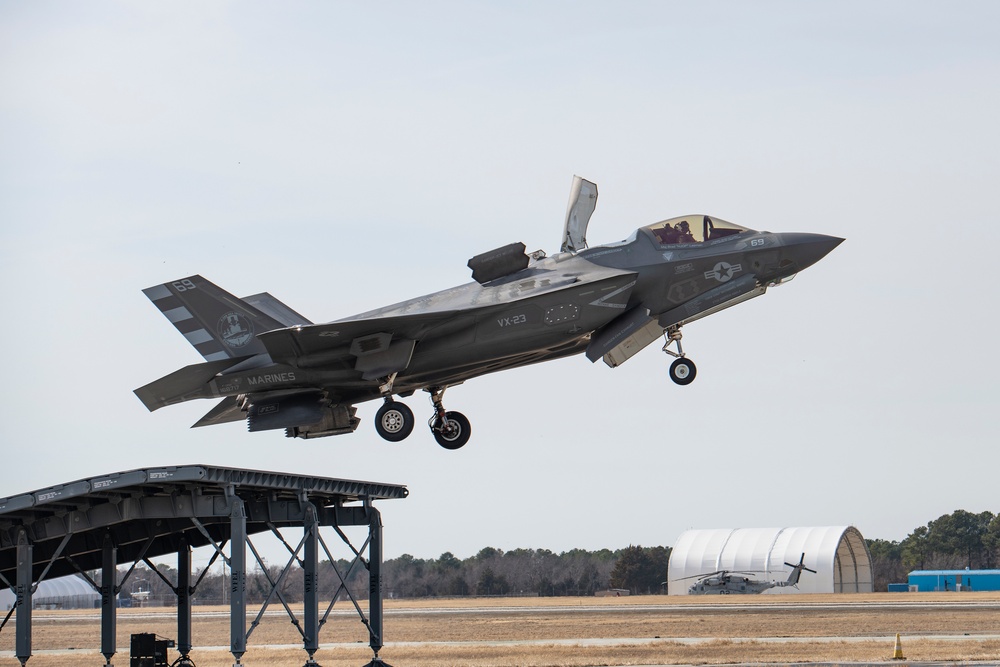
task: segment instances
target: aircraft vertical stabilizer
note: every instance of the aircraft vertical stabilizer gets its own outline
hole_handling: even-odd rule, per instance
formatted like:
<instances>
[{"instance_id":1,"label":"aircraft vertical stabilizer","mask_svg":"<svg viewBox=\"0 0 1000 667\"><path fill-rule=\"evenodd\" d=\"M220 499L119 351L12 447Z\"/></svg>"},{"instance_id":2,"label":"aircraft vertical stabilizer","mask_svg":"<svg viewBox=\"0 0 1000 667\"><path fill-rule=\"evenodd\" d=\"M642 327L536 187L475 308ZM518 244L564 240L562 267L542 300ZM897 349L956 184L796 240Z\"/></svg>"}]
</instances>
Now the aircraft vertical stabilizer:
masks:
<instances>
[{"instance_id":1,"label":"aircraft vertical stabilizer","mask_svg":"<svg viewBox=\"0 0 1000 667\"><path fill-rule=\"evenodd\" d=\"M244 301L279 322L285 327L309 325L314 324L310 320L295 311L282 302L266 292L250 296L242 297Z\"/></svg>"},{"instance_id":2,"label":"aircraft vertical stabilizer","mask_svg":"<svg viewBox=\"0 0 1000 667\"><path fill-rule=\"evenodd\" d=\"M264 346L256 337L259 333L284 327L284 325L242 300L225 291L199 275L189 277L148 288L142 291L174 326L202 355L206 361L247 357L266 352Z\"/></svg>"}]
</instances>

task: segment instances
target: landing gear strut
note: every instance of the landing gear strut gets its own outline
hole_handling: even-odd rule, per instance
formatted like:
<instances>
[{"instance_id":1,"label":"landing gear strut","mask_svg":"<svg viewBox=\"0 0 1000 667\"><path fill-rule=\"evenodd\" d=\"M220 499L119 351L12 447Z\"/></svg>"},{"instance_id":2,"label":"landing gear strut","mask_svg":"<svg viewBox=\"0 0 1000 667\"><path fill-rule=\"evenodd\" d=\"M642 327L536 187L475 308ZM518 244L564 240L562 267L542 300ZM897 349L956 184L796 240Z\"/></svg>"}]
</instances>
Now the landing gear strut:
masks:
<instances>
[{"instance_id":1,"label":"landing gear strut","mask_svg":"<svg viewBox=\"0 0 1000 667\"><path fill-rule=\"evenodd\" d=\"M376 412L375 423L376 432L384 439L391 442L399 442L409 436L413 429L415 422L414 416L410 408L403 403L392 400L392 387L396 374L392 373L380 387L380 391L384 399L384 405Z\"/></svg>"},{"instance_id":2,"label":"landing gear strut","mask_svg":"<svg viewBox=\"0 0 1000 667\"><path fill-rule=\"evenodd\" d=\"M679 385L688 385L696 378L696 366L691 360L687 359L683 351L681 343L682 334L679 327L670 327L665 332L666 341L662 349L663 352L676 358L669 368L669 375L672 381ZM676 342L677 352L671 351L670 346Z\"/></svg>"},{"instance_id":3,"label":"landing gear strut","mask_svg":"<svg viewBox=\"0 0 1000 667\"><path fill-rule=\"evenodd\" d=\"M459 449L467 443L471 435L471 425L468 419L461 413L453 411L446 411L443 405L442 398L446 387L426 389L430 394L431 401L434 407L434 414L429 421L429 426L435 439L441 447L451 450Z\"/></svg>"}]
</instances>

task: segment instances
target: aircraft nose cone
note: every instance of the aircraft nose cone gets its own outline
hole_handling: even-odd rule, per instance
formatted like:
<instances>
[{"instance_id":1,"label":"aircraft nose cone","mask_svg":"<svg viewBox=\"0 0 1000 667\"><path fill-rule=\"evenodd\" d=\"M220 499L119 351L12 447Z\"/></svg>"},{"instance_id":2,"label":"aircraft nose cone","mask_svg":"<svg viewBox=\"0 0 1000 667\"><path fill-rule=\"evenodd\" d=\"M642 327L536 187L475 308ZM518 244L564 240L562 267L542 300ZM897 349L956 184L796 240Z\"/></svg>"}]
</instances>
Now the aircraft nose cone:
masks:
<instances>
[{"instance_id":1,"label":"aircraft nose cone","mask_svg":"<svg viewBox=\"0 0 1000 667\"><path fill-rule=\"evenodd\" d=\"M784 260L794 263L797 272L814 264L824 257L846 239L821 234L805 233L786 233L782 235Z\"/></svg>"}]
</instances>

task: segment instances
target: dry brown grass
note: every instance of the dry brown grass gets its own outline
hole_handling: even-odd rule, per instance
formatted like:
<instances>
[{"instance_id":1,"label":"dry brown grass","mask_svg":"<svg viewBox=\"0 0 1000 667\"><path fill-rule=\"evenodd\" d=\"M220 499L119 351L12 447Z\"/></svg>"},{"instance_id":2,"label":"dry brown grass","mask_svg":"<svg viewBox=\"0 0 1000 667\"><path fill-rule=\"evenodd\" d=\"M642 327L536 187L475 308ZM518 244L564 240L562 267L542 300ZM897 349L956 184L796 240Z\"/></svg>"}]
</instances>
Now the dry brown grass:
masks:
<instances>
[{"instance_id":1,"label":"dry brown grass","mask_svg":"<svg viewBox=\"0 0 1000 667\"><path fill-rule=\"evenodd\" d=\"M995 609L982 609L973 603L1000 603L1000 595L985 593L881 594L869 596L781 596L673 598L654 596L615 598L540 598L432 600L391 600L386 602L386 645L380 657L398 667L452 667L571 667L684 664L825 662L867 662L888 660L892 655L894 634L902 633L905 656L911 660L967 661L1000 659L1000 641L974 635L1000 635L1000 616ZM100 620L98 612L34 612L32 667L50 667L88 663L99 665ZM253 631L244 664L298 667L305 662L305 651L281 647L301 645L301 638L286 616L269 616ZM357 667L370 661L367 632L356 616L337 615L322 629L317 660L326 667ZM122 609L118 619L118 644L125 647L132 632L154 632L165 637L177 636L173 609ZM207 617L195 615L194 642L204 648L229 645L228 616ZM220 667L234 664L228 649L195 648L192 655L199 667ZM13 619L0 635L0 652L13 651ZM823 638L857 638L851 641L767 641L776 637ZM887 608L873 603L924 602L917 607ZM803 609L790 604L804 602L842 607ZM934 639L933 635L966 635L967 639ZM18 664L14 657L2 657L0 666ZM127 664L127 649L116 657L116 663ZM847 603L873 605L871 609L846 607ZM51 654L44 651L74 649L72 654ZM940 607L941 602L963 603L956 607ZM908 635L931 635L926 639L907 639ZM685 638L702 638L698 643L679 641ZM612 645L591 643L594 639L610 641Z\"/></svg>"}]
</instances>

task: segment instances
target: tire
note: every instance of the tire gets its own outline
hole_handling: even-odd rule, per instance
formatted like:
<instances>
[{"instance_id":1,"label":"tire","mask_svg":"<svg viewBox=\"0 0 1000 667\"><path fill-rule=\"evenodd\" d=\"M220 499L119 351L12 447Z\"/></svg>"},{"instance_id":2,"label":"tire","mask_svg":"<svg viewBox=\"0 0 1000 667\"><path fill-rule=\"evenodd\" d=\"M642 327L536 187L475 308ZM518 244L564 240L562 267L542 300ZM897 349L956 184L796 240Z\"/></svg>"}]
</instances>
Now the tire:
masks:
<instances>
[{"instance_id":1,"label":"tire","mask_svg":"<svg viewBox=\"0 0 1000 667\"><path fill-rule=\"evenodd\" d=\"M415 421L412 411L403 402L391 401L384 404L377 412L375 418L375 424L376 432L384 439L391 442L399 442L409 436L413 429Z\"/></svg>"},{"instance_id":2,"label":"tire","mask_svg":"<svg viewBox=\"0 0 1000 667\"><path fill-rule=\"evenodd\" d=\"M445 419L448 423L448 428L441 431L437 423L432 430L435 439L440 446L449 450L457 450L466 444L469 440L471 436L471 425L469 421L462 413L449 411L445 413Z\"/></svg>"},{"instance_id":3,"label":"tire","mask_svg":"<svg viewBox=\"0 0 1000 667\"><path fill-rule=\"evenodd\" d=\"M682 386L690 384L696 378L696 367L694 363L686 358L677 358L671 365L669 371L670 379L675 383Z\"/></svg>"}]
</instances>

